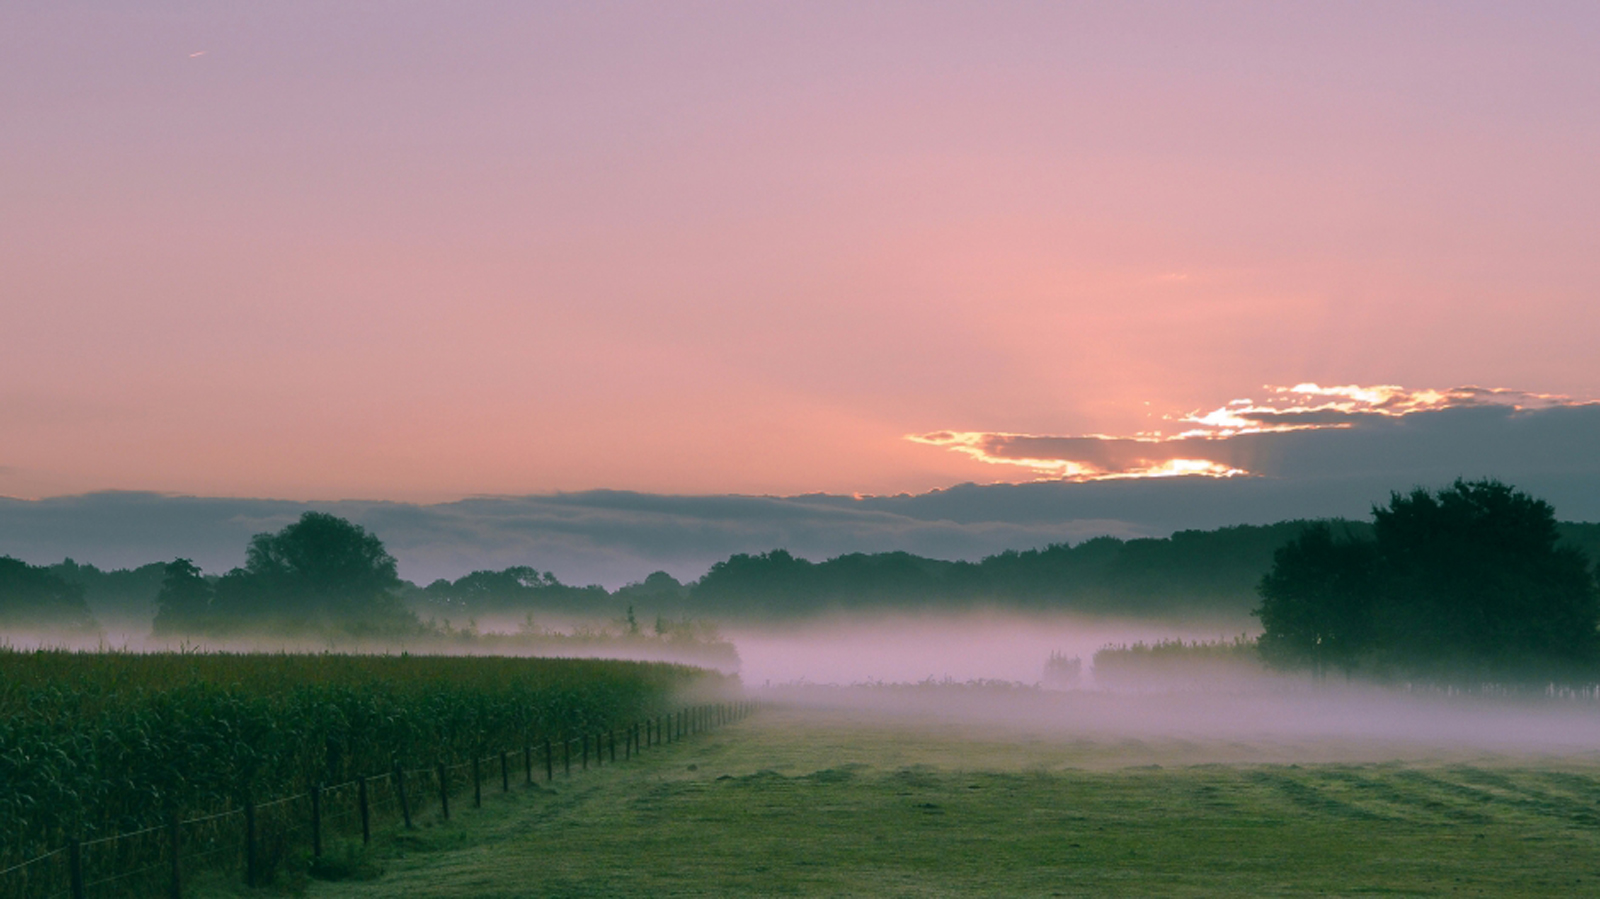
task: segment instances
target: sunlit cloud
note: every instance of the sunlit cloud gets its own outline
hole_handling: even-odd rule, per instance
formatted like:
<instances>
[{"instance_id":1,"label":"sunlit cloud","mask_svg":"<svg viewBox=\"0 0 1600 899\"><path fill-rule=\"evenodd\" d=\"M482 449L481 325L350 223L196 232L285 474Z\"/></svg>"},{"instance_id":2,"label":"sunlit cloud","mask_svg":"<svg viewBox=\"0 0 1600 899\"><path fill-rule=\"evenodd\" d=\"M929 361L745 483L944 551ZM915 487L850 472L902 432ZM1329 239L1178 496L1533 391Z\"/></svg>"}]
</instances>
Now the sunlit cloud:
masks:
<instances>
[{"instance_id":1,"label":"sunlit cloud","mask_svg":"<svg viewBox=\"0 0 1600 899\"><path fill-rule=\"evenodd\" d=\"M1595 405L1595 401L1578 401L1568 396L1471 385L1446 389L1410 389L1395 385L1323 385L1303 382L1292 386L1267 386L1264 400L1237 398L1211 410L1198 410L1172 419L1184 429L1172 437L1158 434L1059 436L1002 432L946 431L907 435L908 441L952 450L987 464L1025 469L1039 480L1091 481L1104 479L1185 476L1230 477L1259 474L1250 461L1263 453L1262 441L1242 438L1304 431L1347 430L1368 423L1396 420L1415 415L1464 408L1495 407L1515 413L1567 406Z\"/></svg>"}]
</instances>

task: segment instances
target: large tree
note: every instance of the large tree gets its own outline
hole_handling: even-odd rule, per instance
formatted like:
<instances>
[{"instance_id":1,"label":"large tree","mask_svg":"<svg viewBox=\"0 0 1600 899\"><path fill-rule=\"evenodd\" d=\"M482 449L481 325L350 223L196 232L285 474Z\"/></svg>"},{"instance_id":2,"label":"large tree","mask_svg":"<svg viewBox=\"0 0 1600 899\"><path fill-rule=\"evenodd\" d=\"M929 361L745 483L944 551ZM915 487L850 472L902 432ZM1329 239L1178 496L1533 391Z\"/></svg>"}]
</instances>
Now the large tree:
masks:
<instances>
[{"instance_id":1,"label":"large tree","mask_svg":"<svg viewBox=\"0 0 1600 899\"><path fill-rule=\"evenodd\" d=\"M165 565L163 580L156 599L157 611L153 624L153 632L158 635L204 631L213 625L212 607L214 596L214 589L191 560L181 558Z\"/></svg>"},{"instance_id":2,"label":"large tree","mask_svg":"<svg viewBox=\"0 0 1600 899\"><path fill-rule=\"evenodd\" d=\"M1256 610L1265 630L1257 645L1264 659L1279 667L1309 666L1318 677L1334 666L1349 675L1371 644L1375 553L1371 543L1351 538L1348 532L1336 534L1330 524L1315 523L1275 552L1272 568L1257 588L1263 602Z\"/></svg>"},{"instance_id":3,"label":"large tree","mask_svg":"<svg viewBox=\"0 0 1600 899\"><path fill-rule=\"evenodd\" d=\"M1491 674L1551 672L1592 662L1599 647L1600 602L1587 558L1579 550L1560 544L1552 505L1493 480L1458 482L1435 494L1422 489L1392 496L1388 507L1374 508L1374 532L1383 587L1374 622L1381 642L1377 648L1385 659L1400 667L1412 662Z\"/></svg>"},{"instance_id":4,"label":"large tree","mask_svg":"<svg viewBox=\"0 0 1600 899\"><path fill-rule=\"evenodd\" d=\"M307 512L297 521L275 533L255 535L248 546L245 567L231 571L217 583L213 609L218 622L265 620L291 625L327 625L394 626L407 617L393 591L401 585L394 560L377 537L360 526L328 513Z\"/></svg>"},{"instance_id":5,"label":"large tree","mask_svg":"<svg viewBox=\"0 0 1600 899\"><path fill-rule=\"evenodd\" d=\"M1359 664L1392 674L1495 678L1573 676L1600 662L1600 597L1586 557L1577 549L1560 544L1551 505L1494 480L1458 481L1444 490L1392 494L1387 506L1375 508L1372 541L1336 540L1329 529L1312 528L1276 553L1273 566L1260 584L1263 657L1279 666L1337 665L1349 670Z\"/></svg>"}]
</instances>

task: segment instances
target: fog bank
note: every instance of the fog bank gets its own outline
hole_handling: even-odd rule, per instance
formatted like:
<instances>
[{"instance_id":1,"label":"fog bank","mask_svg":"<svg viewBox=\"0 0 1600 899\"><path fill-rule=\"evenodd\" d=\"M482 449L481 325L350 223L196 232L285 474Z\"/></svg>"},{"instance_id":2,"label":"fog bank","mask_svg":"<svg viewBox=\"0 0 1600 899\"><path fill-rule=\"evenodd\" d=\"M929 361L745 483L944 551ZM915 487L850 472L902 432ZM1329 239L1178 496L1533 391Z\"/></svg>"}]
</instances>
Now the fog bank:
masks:
<instances>
[{"instance_id":1,"label":"fog bank","mask_svg":"<svg viewBox=\"0 0 1600 899\"><path fill-rule=\"evenodd\" d=\"M991 611L966 614L932 615L833 616L788 627L725 627L724 632L739 648L742 680L751 687L791 684L847 685L872 682L911 683L928 680L998 680L1030 684L1039 683L1051 652L1081 659L1087 676L1093 652L1105 646L1166 639L1211 640L1233 637L1252 626L1245 621L1202 624L1070 615L1030 615Z\"/></svg>"}]
</instances>

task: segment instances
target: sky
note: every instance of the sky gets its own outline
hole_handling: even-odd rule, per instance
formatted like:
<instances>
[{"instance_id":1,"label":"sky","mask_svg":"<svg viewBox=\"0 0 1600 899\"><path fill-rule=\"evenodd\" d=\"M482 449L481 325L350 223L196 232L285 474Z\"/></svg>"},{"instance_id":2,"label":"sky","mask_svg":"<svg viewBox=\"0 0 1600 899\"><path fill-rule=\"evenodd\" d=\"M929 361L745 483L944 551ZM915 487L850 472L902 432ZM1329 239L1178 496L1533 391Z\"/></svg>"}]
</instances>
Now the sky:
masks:
<instances>
[{"instance_id":1,"label":"sky","mask_svg":"<svg viewBox=\"0 0 1600 899\"><path fill-rule=\"evenodd\" d=\"M560 504L562 495L891 497L982 484L1196 472L1231 475L1233 497L1280 489L1308 510L1364 508L1415 476L1590 477L1600 335L1600 7L1586 3L276 3L16 2L0 13L0 496L36 501L109 491L294 503L394 503L443 509L477 496ZM1470 419L1488 455L1441 465L1404 454L1459 448L1436 427ZM1356 498L1329 494L1342 458L1375 459ZM1132 513L1102 517L1133 533L1171 524ZM1204 521L1243 511L1218 499ZM1024 527L995 511L994 528Z\"/></svg>"}]
</instances>

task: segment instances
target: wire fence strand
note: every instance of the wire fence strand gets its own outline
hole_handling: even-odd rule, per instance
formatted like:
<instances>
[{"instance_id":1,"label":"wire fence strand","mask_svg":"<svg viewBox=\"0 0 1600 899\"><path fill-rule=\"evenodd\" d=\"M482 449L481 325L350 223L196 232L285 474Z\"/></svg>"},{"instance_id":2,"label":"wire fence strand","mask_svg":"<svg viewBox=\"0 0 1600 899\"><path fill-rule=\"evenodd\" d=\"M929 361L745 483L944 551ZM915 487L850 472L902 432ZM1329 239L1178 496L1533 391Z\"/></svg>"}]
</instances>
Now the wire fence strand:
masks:
<instances>
[{"instance_id":1,"label":"wire fence strand","mask_svg":"<svg viewBox=\"0 0 1600 899\"><path fill-rule=\"evenodd\" d=\"M458 795L508 792L512 782L523 785L524 777L511 777L511 757L528 762L527 786L539 784L532 771L542 766L551 775L568 760L557 757L583 744L592 743L595 767L635 759L648 747L681 740L722 723L733 723L756 711L755 703L743 702L723 705L686 707L630 725L600 732L612 741L602 764L600 734L530 739L516 747L466 760L363 776L319 789L316 802L310 792L295 793L245 807L237 805L194 817L95 838L60 847L0 869L0 899L51 899L59 897L174 895L193 872L235 869L243 876L265 880L306 847L362 834L364 794L366 824L400 825L402 798L409 818L443 812L443 802ZM643 737L653 726L657 736L653 744ZM618 741L624 742L621 755L615 755Z\"/></svg>"}]
</instances>

